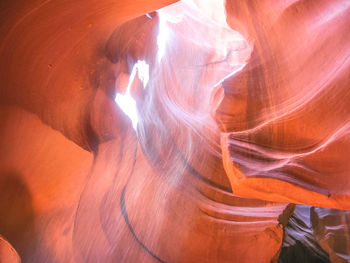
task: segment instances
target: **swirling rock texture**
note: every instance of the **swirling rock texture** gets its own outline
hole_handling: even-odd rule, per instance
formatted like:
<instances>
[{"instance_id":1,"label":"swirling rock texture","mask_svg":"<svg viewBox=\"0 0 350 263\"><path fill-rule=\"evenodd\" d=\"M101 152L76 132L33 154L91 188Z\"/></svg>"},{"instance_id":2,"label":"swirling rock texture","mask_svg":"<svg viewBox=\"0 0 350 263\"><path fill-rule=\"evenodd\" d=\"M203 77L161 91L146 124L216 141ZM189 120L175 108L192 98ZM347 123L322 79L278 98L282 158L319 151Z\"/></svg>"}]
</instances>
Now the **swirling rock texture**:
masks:
<instances>
[{"instance_id":1,"label":"swirling rock texture","mask_svg":"<svg viewBox=\"0 0 350 263\"><path fill-rule=\"evenodd\" d=\"M49 0L14 1L4 0L0 3L0 93L0 262L350 262L349 209L349 135L350 93L349 88L350 2L345 0L255 1L175 1Z\"/></svg>"}]
</instances>

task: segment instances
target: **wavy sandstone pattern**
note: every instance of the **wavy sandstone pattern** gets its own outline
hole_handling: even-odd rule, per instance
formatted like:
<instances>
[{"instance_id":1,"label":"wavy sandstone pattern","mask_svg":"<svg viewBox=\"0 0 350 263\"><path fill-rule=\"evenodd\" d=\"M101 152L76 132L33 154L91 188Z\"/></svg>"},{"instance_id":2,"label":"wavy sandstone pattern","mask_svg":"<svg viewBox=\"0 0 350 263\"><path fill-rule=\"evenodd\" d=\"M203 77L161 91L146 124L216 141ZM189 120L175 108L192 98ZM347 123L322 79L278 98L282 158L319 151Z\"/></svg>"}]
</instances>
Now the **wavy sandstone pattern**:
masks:
<instances>
[{"instance_id":1,"label":"wavy sandstone pattern","mask_svg":"<svg viewBox=\"0 0 350 263\"><path fill-rule=\"evenodd\" d=\"M200 0L169 1L55 0L9 1L0 2L0 122L0 262L137 262L350 262L349 210L350 102L349 79L350 31L350 4L347 0L253 1L226 1Z\"/></svg>"}]
</instances>

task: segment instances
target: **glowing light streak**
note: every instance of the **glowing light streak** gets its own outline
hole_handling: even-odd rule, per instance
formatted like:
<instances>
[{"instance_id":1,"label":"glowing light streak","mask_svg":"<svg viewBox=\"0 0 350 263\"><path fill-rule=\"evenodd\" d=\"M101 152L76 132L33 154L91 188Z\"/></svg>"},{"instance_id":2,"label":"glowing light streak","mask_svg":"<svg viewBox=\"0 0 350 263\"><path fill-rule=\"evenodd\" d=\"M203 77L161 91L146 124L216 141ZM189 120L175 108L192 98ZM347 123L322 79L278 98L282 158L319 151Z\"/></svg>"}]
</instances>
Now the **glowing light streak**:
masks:
<instances>
[{"instance_id":1,"label":"glowing light streak","mask_svg":"<svg viewBox=\"0 0 350 263\"><path fill-rule=\"evenodd\" d=\"M160 63L165 53L166 47L167 42L170 37L169 30L169 29L166 24L166 21L162 13L159 13L159 30L157 38L157 45L158 49L157 56L158 63Z\"/></svg>"},{"instance_id":2,"label":"glowing light streak","mask_svg":"<svg viewBox=\"0 0 350 263\"><path fill-rule=\"evenodd\" d=\"M143 87L146 88L147 85L149 80L149 65L143 60L139 60L136 65L137 73L138 71L138 76L142 83L143 83Z\"/></svg>"},{"instance_id":3,"label":"glowing light streak","mask_svg":"<svg viewBox=\"0 0 350 263\"><path fill-rule=\"evenodd\" d=\"M133 125L134 130L136 130L138 121L138 114L136 102L133 97L129 94L128 93L124 95L117 93L116 96L115 101L122 111L129 117L132 122L132 127Z\"/></svg>"},{"instance_id":4,"label":"glowing light streak","mask_svg":"<svg viewBox=\"0 0 350 263\"><path fill-rule=\"evenodd\" d=\"M132 122L132 125L135 131L139 120L139 117L136 100L131 96L130 91L132 85L135 79L137 73L138 77L142 83L144 88L145 88L149 80L149 65L143 60L138 60L134 66L130 75L127 87L125 94L117 93L115 99L115 101L120 108L129 118Z\"/></svg>"},{"instance_id":5,"label":"glowing light streak","mask_svg":"<svg viewBox=\"0 0 350 263\"><path fill-rule=\"evenodd\" d=\"M182 5L177 3L166 7L159 10L157 10L159 21L159 29L157 39L157 44L158 50L157 57L158 63L160 63L165 54L167 44L170 42L171 35L171 31L168 25L168 23L176 24L181 22L184 16L184 12L182 8Z\"/></svg>"},{"instance_id":6,"label":"glowing light streak","mask_svg":"<svg viewBox=\"0 0 350 263\"><path fill-rule=\"evenodd\" d=\"M214 85L214 87L215 87L219 85L227 79L231 77L243 69L246 65L247 64L244 64L238 68L227 75Z\"/></svg>"}]
</instances>

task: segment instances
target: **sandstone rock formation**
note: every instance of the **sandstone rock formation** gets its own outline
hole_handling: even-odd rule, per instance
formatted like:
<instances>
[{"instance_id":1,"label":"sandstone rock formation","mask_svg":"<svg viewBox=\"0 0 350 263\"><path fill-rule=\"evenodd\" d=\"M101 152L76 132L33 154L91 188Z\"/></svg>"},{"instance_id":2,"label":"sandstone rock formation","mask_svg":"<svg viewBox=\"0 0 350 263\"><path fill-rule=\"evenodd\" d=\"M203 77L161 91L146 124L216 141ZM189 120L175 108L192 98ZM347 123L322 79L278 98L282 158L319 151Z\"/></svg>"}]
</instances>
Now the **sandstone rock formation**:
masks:
<instances>
[{"instance_id":1,"label":"sandstone rock formation","mask_svg":"<svg viewBox=\"0 0 350 263\"><path fill-rule=\"evenodd\" d=\"M346 0L298 1L213 1L185 0L178 2L161 0L143 1L97 1L18 0L0 2L0 122L0 262L137 262L350 262L349 210L349 126L350 100L349 83L350 5Z\"/></svg>"}]
</instances>

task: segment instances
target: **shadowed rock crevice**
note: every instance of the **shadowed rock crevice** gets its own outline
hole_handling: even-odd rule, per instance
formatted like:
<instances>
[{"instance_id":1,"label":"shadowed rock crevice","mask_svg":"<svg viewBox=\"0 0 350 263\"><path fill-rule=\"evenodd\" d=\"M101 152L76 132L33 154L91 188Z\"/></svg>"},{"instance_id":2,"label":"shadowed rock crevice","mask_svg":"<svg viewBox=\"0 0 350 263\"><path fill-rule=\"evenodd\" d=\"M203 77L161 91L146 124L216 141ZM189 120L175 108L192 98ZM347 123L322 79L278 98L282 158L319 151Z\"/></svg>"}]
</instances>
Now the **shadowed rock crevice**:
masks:
<instances>
[{"instance_id":1,"label":"shadowed rock crevice","mask_svg":"<svg viewBox=\"0 0 350 263\"><path fill-rule=\"evenodd\" d=\"M22 258L25 253L35 242L35 236L33 236L35 215L32 206L31 194L21 176L15 172L10 172L4 173L4 172L0 174L0 232L13 246L18 252L21 257ZM32 244L27 244L30 239Z\"/></svg>"}]
</instances>

